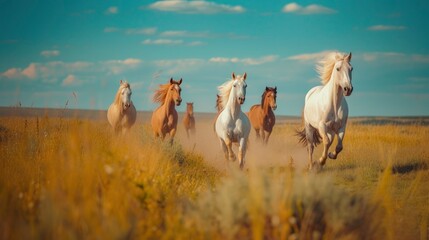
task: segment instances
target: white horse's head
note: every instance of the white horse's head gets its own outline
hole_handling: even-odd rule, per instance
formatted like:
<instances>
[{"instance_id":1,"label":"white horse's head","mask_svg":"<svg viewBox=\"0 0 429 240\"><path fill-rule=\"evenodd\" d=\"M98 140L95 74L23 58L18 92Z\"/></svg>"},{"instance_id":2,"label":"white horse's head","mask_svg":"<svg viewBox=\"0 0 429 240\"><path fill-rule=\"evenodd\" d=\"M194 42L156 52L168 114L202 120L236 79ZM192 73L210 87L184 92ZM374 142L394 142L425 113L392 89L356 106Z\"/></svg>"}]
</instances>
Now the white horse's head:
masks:
<instances>
[{"instance_id":1,"label":"white horse's head","mask_svg":"<svg viewBox=\"0 0 429 240\"><path fill-rule=\"evenodd\" d=\"M343 95L348 96L350 96L353 90L352 79L352 72L353 68L351 64L350 63L352 55L352 53L350 53L344 56L336 54L335 57L336 62L334 66L333 73L333 78L335 79L335 83L340 87L343 92Z\"/></svg>"},{"instance_id":2,"label":"white horse's head","mask_svg":"<svg viewBox=\"0 0 429 240\"><path fill-rule=\"evenodd\" d=\"M125 81L120 80L120 97L122 104L122 106L123 110L127 110L131 105L131 98L132 92L130 86L128 82L123 82Z\"/></svg>"},{"instance_id":3,"label":"white horse's head","mask_svg":"<svg viewBox=\"0 0 429 240\"><path fill-rule=\"evenodd\" d=\"M232 88L234 89L230 90L234 92L234 96L238 102L241 104L243 104L245 100L246 95L246 91L247 85L245 81L247 76L247 75L245 72L243 76L238 75L236 76L233 72L232 75L232 79L233 83Z\"/></svg>"}]
</instances>

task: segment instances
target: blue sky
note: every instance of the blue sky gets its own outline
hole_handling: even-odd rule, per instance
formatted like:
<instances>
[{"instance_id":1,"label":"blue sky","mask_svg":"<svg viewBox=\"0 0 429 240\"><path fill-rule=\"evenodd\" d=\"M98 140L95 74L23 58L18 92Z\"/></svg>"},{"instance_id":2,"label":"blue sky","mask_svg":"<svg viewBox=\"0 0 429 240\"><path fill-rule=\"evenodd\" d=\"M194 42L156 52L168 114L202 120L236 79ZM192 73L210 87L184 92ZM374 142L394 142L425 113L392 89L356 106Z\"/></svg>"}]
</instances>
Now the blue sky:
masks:
<instances>
[{"instance_id":1,"label":"blue sky","mask_svg":"<svg viewBox=\"0 0 429 240\"><path fill-rule=\"evenodd\" d=\"M0 4L0 106L15 106L20 102L23 107L64 107L68 100L68 108L97 109L107 109L113 99L121 79L130 81L133 92L132 98L137 110L152 110L157 106L151 102L151 97L158 84L166 83L171 77L175 79L183 78L182 97L185 102L194 102L195 111L214 112L216 87L228 79L233 71L239 74L247 72L248 80L247 98L242 110L247 111L252 105L260 102L260 97L265 86L278 86L278 107L275 114L300 116L306 92L320 83L314 66L328 51L352 52L353 77L354 93L347 98L351 116L400 116L429 115L429 6L429 1L346 1L342 0L324 1L262 1L252 0L230 1L93 1L84 0L66 1L57 0L39 1L3 0ZM185 110L185 106L179 106L179 111Z\"/></svg>"}]
</instances>

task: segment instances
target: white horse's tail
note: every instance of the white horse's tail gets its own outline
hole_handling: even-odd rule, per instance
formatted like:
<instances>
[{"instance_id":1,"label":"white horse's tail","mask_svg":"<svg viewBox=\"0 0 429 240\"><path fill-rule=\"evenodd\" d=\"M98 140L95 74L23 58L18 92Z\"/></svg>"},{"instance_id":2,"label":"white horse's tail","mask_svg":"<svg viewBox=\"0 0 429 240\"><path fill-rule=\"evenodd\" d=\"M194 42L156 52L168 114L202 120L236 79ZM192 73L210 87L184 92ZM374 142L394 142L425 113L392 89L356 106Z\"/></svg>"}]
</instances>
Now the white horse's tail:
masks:
<instances>
[{"instance_id":1,"label":"white horse's tail","mask_svg":"<svg viewBox=\"0 0 429 240\"><path fill-rule=\"evenodd\" d=\"M302 130L296 129L295 132L295 136L298 136L299 140L299 144L300 142L305 148L308 144L312 144L315 147L320 144L322 139L318 130L317 129L310 126L307 127L311 129L306 129L304 117L304 115L302 112L302 118L303 126Z\"/></svg>"}]
</instances>

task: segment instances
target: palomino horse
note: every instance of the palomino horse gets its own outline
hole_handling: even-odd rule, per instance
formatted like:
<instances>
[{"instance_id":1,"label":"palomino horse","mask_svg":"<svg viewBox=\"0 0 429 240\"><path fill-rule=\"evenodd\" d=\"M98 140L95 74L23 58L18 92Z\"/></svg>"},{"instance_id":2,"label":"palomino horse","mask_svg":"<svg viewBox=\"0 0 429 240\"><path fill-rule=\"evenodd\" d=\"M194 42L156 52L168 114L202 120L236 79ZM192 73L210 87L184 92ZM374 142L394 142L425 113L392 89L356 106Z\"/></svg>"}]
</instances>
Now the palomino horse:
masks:
<instances>
[{"instance_id":1,"label":"palomino horse","mask_svg":"<svg viewBox=\"0 0 429 240\"><path fill-rule=\"evenodd\" d=\"M261 104L255 105L251 107L248 115L252 126L255 130L257 139L261 139L263 144L267 144L273 128L275 124L275 116L273 111L277 108L276 100L277 94L277 87L273 88L267 86L262 96ZM262 135L262 140L261 138L260 134Z\"/></svg>"},{"instance_id":2,"label":"palomino horse","mask_svg":"<svg viewBox=\"0 0 429 240\"><path fill-rule=\"evenodd\" d=\"M136 110L131 99L131 95L132 93L129 82L124 82L120 79L120 86L117 92L113 103L108 107L107 115L108 121L113 128L116 134L120 132L124 133L130 129L134 124L136 120Z\"/></svg>"},{"instance_id":3,"label":"palomino horse","mask_svg":"<svg viewBox=\"0 0 429 240\"><path fill-rule=\"evenodd\" d=\"M312 154L315 147L323 140L323 152L317 165L319 170L325 164L328 156L332 159L336 159L338 154L342 151L343 147L342 142L344 138L348 115L348 106L344 96L350 96L353 90L352 82L352 69L350 62L352 55L351 53L346 55L335 53L331 53L322 60L317 68L324 86L318 86L311 89L307 94L305 98L305 104L303 112L303 117L304 129L296 132L300 138L300 142L307 146L309 162L310 162L309 169L311 170L314 164L312 158ZM333 141L334 135L337 135L338 142L334 152L328 153L329 148Z\"/></svg>"},{"instance_id":4,"label":"palomino horse","mask_svg":"<svg viewBox=\"0 0 429 240\"><path fill-rule=\"evenodd\" d=\"M241 107L245 100L247 83L245 82L247 74L245 72L243 76L232 74L232 79L226 82L222 85L218 87L220 99L220 102L222 109L217 119L216 118L215 130L220 141L222 149L225 155L226 160L230 160L234 161L236 157L232 149L232 143L238 143L239 147L238 157L241 170L244 166L244 162L250 130L250 123L248 117L242 112Z\"/></svg>"},{"instance_id":5,"label":"palomino horse","mask_svg":"<svg viewBox=\"0 0 429 240\"><path fill-rule=\"evenodd\" d=\"M182 79L175 81L171 77L169 83L161 85L155 93L153 97L153 101L162 104L153 112L152 116L151 123L154 134L157 137L165 138L166 134L169 134L172 142L176 132L177 125L178 119L178 115L175 106L179 106L182 100L181 95L181 91L180 84L182 83Z\"/></svg>"},{"instance_id":6,"label":"palomino horse","mask_svg":"<svg viewBox=\"0 0 429 240\"><path fill-rule=\"evenodd\" d=\"M187 103L187 109L185 115L183 119L183 123L187 134L188 140L190 136L190 132L193 136L195 133L195 121L193 107L193 103L191 102L192 103Z\"/></svg>"}]
</instances>

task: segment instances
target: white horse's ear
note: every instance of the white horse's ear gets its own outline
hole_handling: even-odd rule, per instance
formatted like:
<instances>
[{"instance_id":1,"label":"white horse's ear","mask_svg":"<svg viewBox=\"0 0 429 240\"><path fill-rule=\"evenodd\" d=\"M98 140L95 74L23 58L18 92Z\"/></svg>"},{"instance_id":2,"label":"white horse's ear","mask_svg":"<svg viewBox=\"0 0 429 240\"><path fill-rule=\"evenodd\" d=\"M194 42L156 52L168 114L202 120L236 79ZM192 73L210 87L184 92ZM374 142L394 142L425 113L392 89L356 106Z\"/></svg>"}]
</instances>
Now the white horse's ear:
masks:
<instances>
[{"instance_id":1,"label":"white horse's ear","mask_svg":"<svg viewBox=\"0 0 429 240\"><path fill-rule=\"evenodd\" d=\"M232 79L234 80L236 77L234 72L232 72Z\"/></svg>"},{"instance_id":2,"label":"white horse's ear","mask_svg":"<svg viewBox=\"0 0 429 240\"><path fill-rule=\"evenodd\" d=\"M120 80L120 84L123 84L123 80Z\"/></svg>"},{"instance_id":3,"label":"white horse's ear","mask_svg":"<svg viewBox=\"0 0 429 240\"><path fill-rule=\"evenodd\" d=\"M171 78L169 82L171 83L169 84L173 84L173 78Z\"/></svg>"},{"instance_id":4,"label":"white horse's ear","mask_svg":"<svg viewBox=\"0 0 429 240\"><path fill-rule=\"evenodd\" d=\"M243 76L243 80L246 80L247 75L246 71Z\"/></svg>"},{"instance_id":5,"label":"white horse's ear","mask_svg":"<svg viewBox=\"0 0 429 240\"><path fill-rule=\"evenodd\" d=\"M349 62L350 62L352 57L352 53L350 52L346 57L345 59Z\"/></svg>"},{"instance_id":6,"label":"white horse's ear","mask_svg":"<svg viewBox=\"0 0 429 240\"><path fill-rule=\"evenodd\" d=\"M182 78L181 78L178 83L179 86L182 82Z\"/></svg>"}]
</instances>

